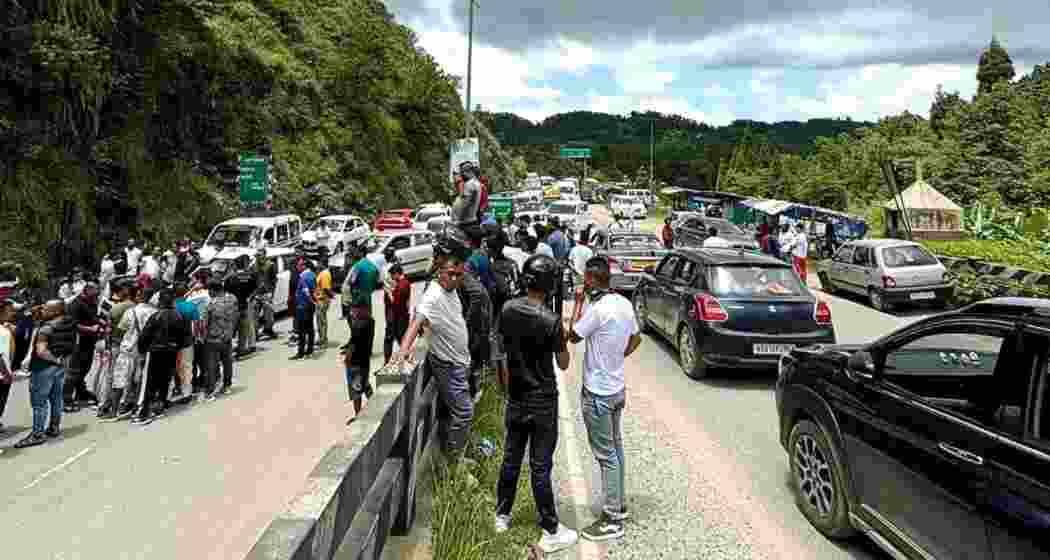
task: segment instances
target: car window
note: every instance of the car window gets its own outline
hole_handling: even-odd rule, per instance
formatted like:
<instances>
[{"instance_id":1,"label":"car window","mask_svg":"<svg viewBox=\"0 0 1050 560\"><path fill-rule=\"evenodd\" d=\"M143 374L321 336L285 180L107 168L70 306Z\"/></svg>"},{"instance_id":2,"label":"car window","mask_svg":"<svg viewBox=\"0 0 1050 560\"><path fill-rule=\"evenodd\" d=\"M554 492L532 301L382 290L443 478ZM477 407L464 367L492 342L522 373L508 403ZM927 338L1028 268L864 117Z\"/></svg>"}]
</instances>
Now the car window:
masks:
<instances>
[{"instance_id":1,"label":"car window","mask_svg":"<svg viewBox=\"0 0 1050 560\"><path fill-rule=\"evenodd\" d=\"M391 241L388 247L388 250L400 250L409 247L411 243L410 238L406 236L398 236Z\"/></svg>"},{"instance_id":2,"label":"car window","mask_svg":"<svg viewBox=\"0 0 1050 560\"><path fill-rule=\"evenodd\" d=\"M610 250L627 249L660 249L664 248L655 235L634 234L628 235L618 235L611 238L610 245Z\"/></svg>"},{"instance_id":3,"label":"car window","mask_svg":"<svg viewBox=\"0 0 1050 560\"><path fill-rule=\"evenodd\" d=\"M887 268L896 268L916 266L925 266L936 265L939 261L923 247L918 245L903 245L899 246L882 248L881 253L882 261Z\"/></svg>"},{"instance_id":4,"label":"car window","mask_svg":"<svg viewBox=\"0 0 1050 560\"><path fill-rule=\"evenodd\" d=\"M837 262L850 263L851 261L854 250L854 246L850 245L844 245L834 254L833 260Z\"/></svg>"},{"instance_id":5,"label":"car window","mask_svg":"<svg viewBox=\"0 0 1050 560\"><path fill-rule=\"evenodd\" d=\"M702 221L695 218L691 218L686 220L684 227L695 229L701 229L701 230L705 229Z\"/></svg>"},{"instance_id":6,"label":"car window","mask_svg":"<svg viewBox=\"0 0 1050 560\"><path fill-rule=\"evenodd\" d=\"M867 247L857 247L853 254L853 264L866 267L869 266L869 253Z\"/></svg>"},{"instance_id":7,"label":"car window","mask_svg":"<svg viewBox=\"0 0 1050 560\"><path fill-rule=\"evenodd\" d=\"M289 239L289 228L287 223L282 224L277 224L277 243L283 243Z\"/></svg>"},{"instance_id":8,"label":"car window","mask_svg":"<svg viewBox=\"0 0 1050 560\"><path fill-rule=\"evenodd\" d=\"M782 266L719 265L711 268L709 282L711 293L717 296L730 297L779 297L803 295L804 291L799 278L791 267Z\"/></svg>"},{"instance_id":9,"label":"car window","mask_svg":"<svg viewBox=\"0 0 1050 560\"><path fill-rule=\"evenodd\" d=\"M669 280L673 278L675 270L681 258L677 255L669 255L661 264L656 274L660 277Z\"/></svg>"}]
</instances>

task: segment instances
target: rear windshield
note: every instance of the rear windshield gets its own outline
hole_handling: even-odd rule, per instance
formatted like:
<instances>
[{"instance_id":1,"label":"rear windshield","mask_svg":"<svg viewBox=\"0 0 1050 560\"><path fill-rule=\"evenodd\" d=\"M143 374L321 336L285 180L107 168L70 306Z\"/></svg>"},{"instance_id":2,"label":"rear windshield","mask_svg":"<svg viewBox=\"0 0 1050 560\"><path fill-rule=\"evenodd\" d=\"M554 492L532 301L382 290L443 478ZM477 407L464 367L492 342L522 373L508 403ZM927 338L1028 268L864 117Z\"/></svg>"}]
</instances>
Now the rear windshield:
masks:
<instances>
[{"instance_id":1,"label":"rear windshield","mask_svg":"<svg viewBox=\"0 0 1050 560\"><path fill-rule=\"evenodd\" d=\"M727 297L775 297L803 295L804 291L798 276L790 267L765 266L726 265L714 267L710 274L710 290L713 295Z\"/></svg>"},{"instance_id":2,"label":"rear windshield","mask_svg":"<svg viewBox=\"0 0 1050 560\"><path fill-rule=\"evenodd\" d=\"M882 258L883 262L887 268L896 268L903 267L936 265L939 261L923 247L918 245L902 245L882 249Z\"/></svg>"},{"instance_id":3,"label":"rear windshield","mask_svg":"<svg viewBox=\"0 0 1050 560\"><path fill-rule=\"evenodd\" d=\"M610 249L661 249L664 247L654 235L622 235L610 237Z\"/></svg>"}]
</instances>

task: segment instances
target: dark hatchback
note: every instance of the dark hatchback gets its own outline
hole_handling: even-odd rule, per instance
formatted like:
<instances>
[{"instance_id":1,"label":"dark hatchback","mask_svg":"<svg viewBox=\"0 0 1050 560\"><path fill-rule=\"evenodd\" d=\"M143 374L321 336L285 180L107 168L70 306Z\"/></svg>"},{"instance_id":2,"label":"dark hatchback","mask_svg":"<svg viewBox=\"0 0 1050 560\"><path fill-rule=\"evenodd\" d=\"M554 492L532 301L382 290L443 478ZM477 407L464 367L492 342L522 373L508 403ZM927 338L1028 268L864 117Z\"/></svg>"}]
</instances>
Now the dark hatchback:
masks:
<instances>
[{"instance_id":1,"label":"dark hatchback","mask_svg":"<svg viewBox=\"0 0 1050 560\"><path fill-rule=\"evenodd\" d=\"M687 249L675 250L666 256L652 274L647 274L633 295L636 315L643 326L656 331L671 340L678 350L684 373L695 379L704 377L715 367L775 370L781 354L800 346L836 343L830 307L803 286L797 274L784 262L759 253L733 249Z\"/></svg>"},{"instance_id":2,"label":"dark hatchback","mask_svg":"<svg viewBox=\"0 0 1050 560\"><path fill-rule=\"evenodd\" d=\"M897 558L1010 559L1050 559L1050 317L1050 300L998 298L916 322L865 346L828 346L795 350L782 358L775 392L781 443L787 452L797 505L813 526L829 537L842 538L861 531Z\"/></svg>"},{"instance_id":3,"label":"dark hatchback","mask_svg":"<svg viewBox=\"0 0 1050 560\"><path fill-rule=\"evenodd\" d=\"M746 232L728 220L711 217L690 216L679 222L674 228L674 238L676 247L701 247L709 235L709 229L713 227L718 231L718 237L726 240L734 248L739 248L751 250L758 250L759 246L755 236Z\"/></svg>"},{"instance_id":4,"label":"dark hatchback","mask_svg":"<svg viewBox=\"0 0 1050 560\"><path fill-rule=\"evenodd\" d=\"M669 252L653 233L634 230L607 229L602 228L592 233L590 244L596 255L604 257L609 261L612 273L611 288L615 291L631 294L646 271L654 269L656 264Z\"/></svg>"}]
</instances>

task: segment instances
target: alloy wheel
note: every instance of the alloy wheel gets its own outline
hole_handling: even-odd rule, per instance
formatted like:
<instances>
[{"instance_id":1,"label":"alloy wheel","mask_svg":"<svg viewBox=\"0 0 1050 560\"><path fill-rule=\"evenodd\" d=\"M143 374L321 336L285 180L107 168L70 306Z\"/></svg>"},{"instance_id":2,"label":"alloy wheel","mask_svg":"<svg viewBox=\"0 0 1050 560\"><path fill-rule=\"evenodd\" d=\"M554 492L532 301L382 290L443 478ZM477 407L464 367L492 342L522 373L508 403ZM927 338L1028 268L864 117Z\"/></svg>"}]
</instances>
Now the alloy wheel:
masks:
<instances>
[{"instance_id":1,"label":"alloy wheel","mask_svg":"<svg viewBox=\"0 0 1050 560\"><path fill-rule=\"evenodd\" d=\"M797 467L797 485L802 498L822 517L832 515L835 501L835 489L831 464L812 436L807 434L800 436L796 442L793 457Z\"/></svg>"},{"instance_id":2,"label":"alloy wheel","mask_svg":"<svg viewBox=\"0 0 1050 560\"><path fill-rule=\"evenodd\" d=\"M696 355L695 346L692 333L690 327L685 327L681 329L679 336L679 354L683 369L687 372L692 372L696 363Z\"/></svg>"}]
</instances>

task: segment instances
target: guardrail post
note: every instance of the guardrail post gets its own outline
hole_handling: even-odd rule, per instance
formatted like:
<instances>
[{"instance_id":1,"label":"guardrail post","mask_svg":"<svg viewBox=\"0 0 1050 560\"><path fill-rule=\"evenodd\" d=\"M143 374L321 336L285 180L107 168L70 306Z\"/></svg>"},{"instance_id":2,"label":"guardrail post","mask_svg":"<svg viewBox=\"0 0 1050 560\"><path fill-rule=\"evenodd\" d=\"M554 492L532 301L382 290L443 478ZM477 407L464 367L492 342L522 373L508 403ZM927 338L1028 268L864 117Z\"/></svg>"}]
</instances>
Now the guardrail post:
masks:
<instances>
[{"instance_id":1,"label":"guardrail post","mask_svg":"<svg viewBox=\"0 0 1050 560\"><path fill-rule=\"evenodd\" d=\"M425 427L425 422L420 422L420 408L424 377L424 369L421 363L415 367L403 394L407 399L407 421L404 429L396 441L392 456L402 458L405 466L401 469L401 486L403 490L397 499L401 501L397 510L397 516L393 523L392 532L396 535L403 535L409 532L414 523L416 512L416 487L424 439L421 432Z\"/></svg>"}]
</instances>

